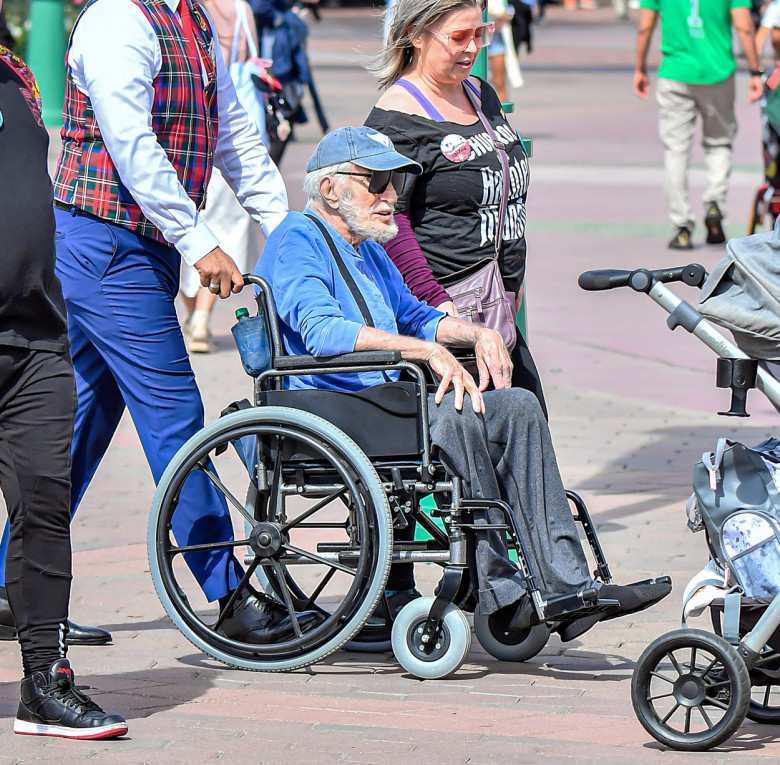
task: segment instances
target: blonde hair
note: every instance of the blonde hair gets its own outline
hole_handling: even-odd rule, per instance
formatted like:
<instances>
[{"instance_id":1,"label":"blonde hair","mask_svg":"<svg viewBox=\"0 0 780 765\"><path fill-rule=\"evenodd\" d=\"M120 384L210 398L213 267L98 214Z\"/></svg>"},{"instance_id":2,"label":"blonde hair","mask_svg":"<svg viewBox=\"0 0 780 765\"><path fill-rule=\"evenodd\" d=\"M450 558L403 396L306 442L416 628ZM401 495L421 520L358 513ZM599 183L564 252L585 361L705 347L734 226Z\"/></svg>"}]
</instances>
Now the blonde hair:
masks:
<instances>
[{"instance_id":1,"label":"blonde hair","mask_svg":"<svg viewBox=\"0 0 780 765\"><path fill-rule=\"evenodd\" d=\"M484 11L488 0L397 0L394 6L385 12L393 15L388 31L387 39L381 50L374 60L367 65L368 69L373 72L381 88L385 88L395 82L412 62L414 51L412 40L430 30L442 16L453 10L475 6Z\"/></svg>"}]
</instances>

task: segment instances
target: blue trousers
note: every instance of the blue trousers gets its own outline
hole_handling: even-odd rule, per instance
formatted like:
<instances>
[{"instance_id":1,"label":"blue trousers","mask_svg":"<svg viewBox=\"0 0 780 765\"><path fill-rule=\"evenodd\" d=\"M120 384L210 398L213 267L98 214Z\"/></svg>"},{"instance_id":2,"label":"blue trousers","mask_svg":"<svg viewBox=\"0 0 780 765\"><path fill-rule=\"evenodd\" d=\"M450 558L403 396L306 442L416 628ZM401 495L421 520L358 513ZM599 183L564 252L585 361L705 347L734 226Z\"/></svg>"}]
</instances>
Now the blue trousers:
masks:
<instances>
[{"instance_id":1,"label":"blue trousers","mask_svg":"<svg viewBox=\"0 0 780 765\"><path fill-rule=\"evenodd\" d=\"M61 281L68 312L71 350L76 376L77 405L72 452L72 477L71 514L75 513L127 406L130 412L156 483L181 445L204 426L204 410L174 307L179 281L180 256L176 250L115 225L55 208L57 257L56 272ZM201 471L196 473L185 482L173 520L173 531L179 545L193 545L234 538L224 498ZM236 587L242 574L240 564L228 550L210 553L189 553L185 559L209 601L220 598Z\"/></svg>"}]
</instances>

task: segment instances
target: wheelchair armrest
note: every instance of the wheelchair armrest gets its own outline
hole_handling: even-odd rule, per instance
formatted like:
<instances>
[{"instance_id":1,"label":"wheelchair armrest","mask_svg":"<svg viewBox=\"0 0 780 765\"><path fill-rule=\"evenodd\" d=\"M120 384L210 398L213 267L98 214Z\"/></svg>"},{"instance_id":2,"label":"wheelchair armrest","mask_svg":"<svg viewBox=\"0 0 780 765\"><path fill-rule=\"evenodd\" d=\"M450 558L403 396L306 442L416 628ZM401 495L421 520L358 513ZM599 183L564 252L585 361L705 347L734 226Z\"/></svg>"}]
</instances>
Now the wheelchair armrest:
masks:
<instances>
[{"instance_id":1,"label":"wheelchair armrest","mask_svg":"<svg viewBox=\"0 0 780 765\"><path fill-rule=\"evenodd\" d=\"M323 357L315 357L307 355L276 357L274 364L275 368L281 371L288 369L310 369L315 370L319 368L337 366L363 366L390 365L401 361L401 351L362 351Z\"/></svg>"}]
</instances>

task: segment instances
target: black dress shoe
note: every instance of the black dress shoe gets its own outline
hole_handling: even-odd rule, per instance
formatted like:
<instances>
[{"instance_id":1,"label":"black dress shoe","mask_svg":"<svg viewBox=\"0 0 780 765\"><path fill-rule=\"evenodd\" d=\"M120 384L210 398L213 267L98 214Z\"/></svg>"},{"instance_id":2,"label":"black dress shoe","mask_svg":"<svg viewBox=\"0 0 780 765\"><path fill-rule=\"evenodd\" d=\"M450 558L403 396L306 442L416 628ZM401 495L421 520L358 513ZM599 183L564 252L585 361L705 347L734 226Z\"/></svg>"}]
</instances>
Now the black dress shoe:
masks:
<instances>
[{"instance_id":1,"label":"black dress shoe","mask_svg":"<svg viewBox=\"0 0 780 765\"><path fill-rule=\"evenodd\" d=\"M240 642L265 645L287 641L296 637L292 619L285 606L271 597L263 593L250 591L234 603L229 614L223 621L218 631L226 637ZM323 621L324 617L319 613L314 611L296 612L298 623L302 632L305 632Z\"/></svg>"},{"instance_id":2,"label":"black dress shoe","mask_svg":"<svg viewBox=\"0 0 780 765\"><path fill-rule=\"evenodd\" d=\"M561 625L558 629L562 642L568 642L582 635L597 623L639 612L648 608L664 599L671 591L672 585L670 580L665 577L660 579L629 585L623 585L605 584L598 590L600 599L613 599L618 601L618 605L611 607L607 610L585 615L579 618Z\"/></svg>"},{"instance_id":3,"label":"black dress shoe","mask_svg":"<svg viewBox=\"0 0 780 765\"><path fill-rule=\"evenodd\" d=\"M68 632L65 639L66 645L89 646L107 645L112 642L112 635L107 631L98 627L81 626L69 620L67 620ZM0 591L0 640L16 640L17 636L15 622L7 598L4 586Z\"/></svg>"}]
</instances>

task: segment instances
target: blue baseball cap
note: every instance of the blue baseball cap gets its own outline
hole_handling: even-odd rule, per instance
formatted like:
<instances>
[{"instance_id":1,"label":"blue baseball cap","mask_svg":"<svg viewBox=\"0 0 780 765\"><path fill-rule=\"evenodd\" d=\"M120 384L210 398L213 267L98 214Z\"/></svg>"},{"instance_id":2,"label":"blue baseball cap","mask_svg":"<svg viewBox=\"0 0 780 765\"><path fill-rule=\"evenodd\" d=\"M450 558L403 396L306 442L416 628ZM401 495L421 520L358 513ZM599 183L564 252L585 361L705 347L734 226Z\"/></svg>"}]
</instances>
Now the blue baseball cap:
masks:
<instances>
[{"instance_id":1,"label":"blue baseball cap","mask_svg":"<svg viewBox=\"0 0 780 765\"><path fill-rule=\"evenodd\" d=\"M401 169L416 175L422 172L421 165L397 152L392 142L386 135L367 127L345 127L334 130L323 137L306 166L306 172L311 172L328 166L346 162L352 162L369 170L396 170Z\"/></svg>"}]
</instances>

